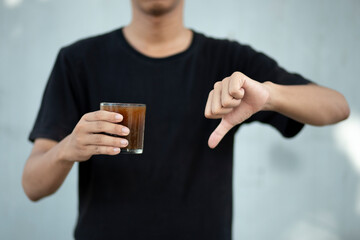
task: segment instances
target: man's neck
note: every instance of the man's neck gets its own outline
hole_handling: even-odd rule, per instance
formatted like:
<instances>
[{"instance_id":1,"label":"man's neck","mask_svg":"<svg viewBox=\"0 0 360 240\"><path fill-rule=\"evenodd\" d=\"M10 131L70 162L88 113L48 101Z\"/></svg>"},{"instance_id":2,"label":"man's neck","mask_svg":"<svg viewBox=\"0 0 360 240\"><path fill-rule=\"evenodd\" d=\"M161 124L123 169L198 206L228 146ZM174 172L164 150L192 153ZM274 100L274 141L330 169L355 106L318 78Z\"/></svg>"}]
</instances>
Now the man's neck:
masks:
<instances>
[{"instance_id":1,"label":"man's neck","mask_svg":"<svg viewBox=\"0 0 360 240\"><path fill-rule=\"evenodd\" d=\"M156 58L169 56L186 50L190 45L192 37L192 32L184 27L183 22L183 6L179 6L169 13L159 16L154 16L142 13L137 9L133 7L133 18L130 24L124 28L124 35L128 42L138 51L145 55Z\"/></svg>"}]
</instances>

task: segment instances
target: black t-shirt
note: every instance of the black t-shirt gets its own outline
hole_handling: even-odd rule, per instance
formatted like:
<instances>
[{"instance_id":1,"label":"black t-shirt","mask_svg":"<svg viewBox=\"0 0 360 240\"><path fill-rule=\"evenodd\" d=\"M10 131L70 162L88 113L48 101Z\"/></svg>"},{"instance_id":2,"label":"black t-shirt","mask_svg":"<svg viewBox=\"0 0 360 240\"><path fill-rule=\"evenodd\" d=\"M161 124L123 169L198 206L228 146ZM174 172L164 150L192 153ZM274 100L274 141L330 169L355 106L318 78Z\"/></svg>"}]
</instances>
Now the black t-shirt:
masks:
<instances>
[{"instance_id":1,"label":"black t-shirt","mask_svg":"<svg viewBox=\"0 0 360 240\"><path fill-rule=\"evenodd\" d=\"M305 84L309 82L297 74L291 74L279 67L275 61L245 45L233 41L214 39L195 32L190 47L181 53L166 58L152 58L143 55L130 46L124 37L121 28L112 32L80 41L61 49L49 79L35 125L29 137L31 141L37 138L46 138L60 141L71 132L83 114L98 110L100 102L128 102L143 103L147 105L144 153L140 155L94 156L88 161L79 164L79 212L75 235L77 239L231 239L232 201L233 139L237 126L230 131L215 149L210 149L207 145L208 138L220 121L204 118L204 110L208 94L216 81L220 81L234 72L239 71L260 82L269 81L285 85ZM302 124L274 112L259 112L245 122L258 121L273 125L284 137L292 137L302 129Z\"/></svg>"}]
</instances>

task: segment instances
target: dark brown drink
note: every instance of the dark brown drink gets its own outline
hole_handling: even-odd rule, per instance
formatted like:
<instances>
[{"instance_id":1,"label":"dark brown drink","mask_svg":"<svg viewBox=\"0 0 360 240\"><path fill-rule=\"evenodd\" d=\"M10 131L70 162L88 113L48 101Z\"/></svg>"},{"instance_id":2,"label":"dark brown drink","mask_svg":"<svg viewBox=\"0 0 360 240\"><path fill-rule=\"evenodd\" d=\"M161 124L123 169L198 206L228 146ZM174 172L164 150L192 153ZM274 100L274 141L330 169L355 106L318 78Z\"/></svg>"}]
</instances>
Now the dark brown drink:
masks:
<instances>
[{"instance_id":1,"label":"dark brown drink","mask_svg":"<svg viewBox=\"0 0 360 240\"><path fill-rule=\"evenodd\" d=\"M145 120L146 104L121 103L101 103L99 109L118 113L123 116L123 120L120 124L125 126L129 128L130 132L128 136L124 137L128 140L128 146L121 149L121 153L128 153L141 154L143 151L143 144L145 124Z\"/></svg>"}]
</instances>

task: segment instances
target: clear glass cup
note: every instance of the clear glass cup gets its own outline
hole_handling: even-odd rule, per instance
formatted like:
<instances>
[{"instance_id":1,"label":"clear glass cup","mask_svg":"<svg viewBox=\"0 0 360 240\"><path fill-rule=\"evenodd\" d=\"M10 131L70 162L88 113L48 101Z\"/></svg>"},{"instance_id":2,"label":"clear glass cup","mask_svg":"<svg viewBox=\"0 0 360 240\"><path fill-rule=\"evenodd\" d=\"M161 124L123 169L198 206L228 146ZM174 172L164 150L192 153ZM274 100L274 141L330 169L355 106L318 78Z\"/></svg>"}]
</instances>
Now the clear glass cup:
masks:
<instances>
[{"instance_id":1,"label":"clear glass cup","mask_svg":"<svg viewBox=\"0 0 360 240\"><path fill-rule=\"evenodd\" d=\"M128 136L122 136L122 138L126 138L128 141L127 147L121 149L120 153L137 154L141 154L143 151L143 147L145 124L145 120L146 106L145 104L131 103L116 103L102 102L99 109L118 113L123 116L123 120L120 124L125 126L129 128L130 132Z\"/></svg>"}]
</instances>

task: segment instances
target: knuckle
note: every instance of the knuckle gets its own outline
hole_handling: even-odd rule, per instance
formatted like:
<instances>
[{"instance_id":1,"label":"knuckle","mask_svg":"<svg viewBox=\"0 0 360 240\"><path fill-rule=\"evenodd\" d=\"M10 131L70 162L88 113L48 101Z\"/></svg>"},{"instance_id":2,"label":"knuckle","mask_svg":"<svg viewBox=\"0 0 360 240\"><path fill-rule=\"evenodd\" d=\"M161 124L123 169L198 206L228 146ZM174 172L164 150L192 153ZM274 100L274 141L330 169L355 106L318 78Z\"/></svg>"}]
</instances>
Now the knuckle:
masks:
<instances>
[{"instance_id":1,"label":"knuckle","mask_svg":"<svg viewBox=\"0 0 360 240\"><path fill-rule=\"evenodd\" d=\"M226 99L223 101L222 102L222 106L225 108L232 107L232 102L230 100Z\"/></svg>"},{"instance_id":2,"label":"knuckle","mask_svg":"<svg viewBox=\"0 0 360 240\"><path fill-rule=\"evenodd\" d=\"M208 98L208 102L210 100L214 92L214 90L211 90L209 93Z\"/></svg>"},{"instance_id":3,"label":"knuckle","mask_svg":"<svg viewBox=\"0 0 360 240\"><path fill-rule=\"evenodd\" d=\"M217 117L217 116L212 114L208 114L206 118L211 119L216 119Z\"/></svg>"},{"instance_id":4,"label":"knuckle","mask_svg":"<svg viewBox=\"0 0 360 240\"><path fill-rule=\"evenodd\" d=\"M78 136L76 136L75 139L76 146L80 147L81 148L82 144L81 146L82 138Z\"/></svg>"},{"instance_id":5,"label":"knuckle","mask_svg":"<svg viewBox=\"0 0 360 240\"><path fill-rule=\"evenodd\" d=\"M75 133L77 134L81 132L82 132L84 127L82 123L78 123L74 130Z\"/></svg>"},{"instance_id":6,"label":"knuckle","mask_svg":"<svg viewBox=\"0 0 360 240\"><path fill-rule=\"evenodd\" d=\"M204 115L206 118L210 118L211 116L212 115L208 112L205 112Z\"/></svg>"},{"instance_id":7,"label":"knuckle","mask_svg":"<svg viewBox=\"0 0 360 240\"><path fill-rule=\"evenodd\" d=\"M240 90L234 89L230 89L229 92L230 95L235 96L239 96L240 94Z\"/></svg>"},{"instance_id":8,"label":"knuckle","mask_svg":"<svg viewBox=\"0 0 360 240\"><path fill-rule=\"evenodd\" d=\"M100 146L95 146L94 152L97 154L100 154L101 153L101 149Z\"/></svg>"},{"instance_id":9,"label":"knuckle","mask_svg":"<svg viewBox=\"0 0 360 240\"><path fill-rule=\"evenodd\" d=\"M230 81L230 77L227 77L223 79L222 82L226 82Z\"/></svg>"},{"instance_id":10,"label":"knuckle","mask_svg":"<svg viewBox=\"0 0 360 240\"><path fill-rule=\"evenodd\" d=\"M101 119L102 111L96 111L92 114L94 114L94 118L98 120Z\"/></svg>"},{"instance_id":11,"label":"knuckle","mask_svg":"<svg viewBox=\"0 0 360 240\"><path fill-rule=\"evenodd\" d=\"M102 131L104 127L103 126L102 122L98 121L96 123L96 129L100 131Z\"/></svg>"},{"instance_id":12,"label":"knuckle","mask_svg":"<svg viewBox=\"0 0 360 240\"><path fill-rule=\"evenodd\" d=\"M217 106L213 108L212 111L213 114L217 115L221 113L221 108Z\"/></svg>"},{"instance_id":13,"label":"knuckle","mask_svg":"<svg viewBox=\"0 0 360 240\"><path fill-rule=\"evenodd\" d=\"M103 138L100 134L96 134L95 140L95 144L101 144L103 140Z\"/></svg>"},{"instance_id":14,"label":"knuckle","mask_svg":"<svg viewBox=\"0 0 360 240\"><path fill-rule=\"evenodd\" d=\"M244 76L244 74L238 71L235 71L231 76L231 77L235 77L238 78L239 77L240 78Z\"/></svg>"},{"instance_id":15,"label":"knuckle","mask_svg":"<svg viewBox=\"0 0 360 240\"><path fill-rule=\"evenodd\" d=\"M88 113L84 114L81 118L81 120L85 120L85 119L89 118L90 114L91 113Z\"/></svg>"},{"instance_id":16,"label":"knuckle","mask_svg":"<svg viewBox=\"0 0 360 240\"><path fill-rule=\"evenodd\" d=\"M219 81L214 84L214 88L220 88L222 83Z\"/></svg>"}]
</instances>

